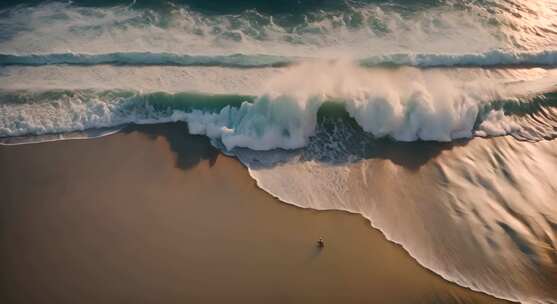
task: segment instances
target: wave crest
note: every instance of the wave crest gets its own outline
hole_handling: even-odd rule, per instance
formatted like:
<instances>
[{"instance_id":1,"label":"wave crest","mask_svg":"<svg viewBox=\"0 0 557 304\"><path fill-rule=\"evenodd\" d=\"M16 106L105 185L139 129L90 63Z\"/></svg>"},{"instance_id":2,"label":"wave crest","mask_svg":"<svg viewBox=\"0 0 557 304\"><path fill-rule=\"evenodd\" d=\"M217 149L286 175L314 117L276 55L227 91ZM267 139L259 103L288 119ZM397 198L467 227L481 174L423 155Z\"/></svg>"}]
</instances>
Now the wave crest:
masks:
<instances>
[{"instance_id":1,"label":"wave crest","mask_svg":"<svg viewBox=\"0 0 557 304\"><path fill-rule=\"evenodd\" d=\"M207 55L193 55L169 53L137 52L121 52L98 54L69 53L37 54L22 55L18 54L0 54L0 65L12 65L31 66L54 65L64 64L69 65L99 65L103 64L120 65L138 65L207 66L215 66L237 68L249 68L282 67L306 61L315 61L319 58L297 57L257 54ZM506 66L523 67L533 66L550 67L557 66L557 51L551 50L536 52L522 52L499 50L493 50L488 52L463 54L421 53L422 54L402 53L373 56L355 61L364 67L383 66L411 66L424 68L439 67L493 67Z\"/></svg>"}]
</instances>

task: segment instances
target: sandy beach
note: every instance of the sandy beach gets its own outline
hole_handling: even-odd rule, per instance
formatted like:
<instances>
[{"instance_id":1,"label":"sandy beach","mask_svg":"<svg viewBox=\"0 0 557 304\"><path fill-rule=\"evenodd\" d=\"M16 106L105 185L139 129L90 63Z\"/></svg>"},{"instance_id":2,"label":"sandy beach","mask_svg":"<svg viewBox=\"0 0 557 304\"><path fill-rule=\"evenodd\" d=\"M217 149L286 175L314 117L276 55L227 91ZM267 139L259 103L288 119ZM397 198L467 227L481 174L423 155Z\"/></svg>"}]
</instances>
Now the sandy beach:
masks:
<instances>
[{"instance_id":1,"label":"sandy beach","mask_svg":"<svg viewBox=\"0 0 557 304\"><path fill-rule=\"evenodd\" d=\"M389 242L361 216L337 211L317 212L284 204L258 188L242 164L212 148L206 138L186 134L184 125L168 124L162 125L132 127L123 132L97 139L62 141L38 144L0 147L0 181L2 196L0 207L0 303L15 303L274 303L500 303L504 301L457 286L420 266L399 246ZM318 237L324 237L327 246L321 250L314 245Z\"/></svg>"}]
</instances>

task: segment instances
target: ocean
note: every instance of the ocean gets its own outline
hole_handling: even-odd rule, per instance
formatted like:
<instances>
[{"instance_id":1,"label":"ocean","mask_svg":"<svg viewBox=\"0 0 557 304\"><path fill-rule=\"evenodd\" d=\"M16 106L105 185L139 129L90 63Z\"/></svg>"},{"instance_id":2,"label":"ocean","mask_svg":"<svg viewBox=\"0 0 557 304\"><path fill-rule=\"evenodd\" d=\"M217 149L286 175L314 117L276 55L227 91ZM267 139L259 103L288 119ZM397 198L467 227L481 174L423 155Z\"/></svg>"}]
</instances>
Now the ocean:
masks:
<instances>
[{"instance_id":1,"label":"ocean","mask_svg":"<svg viewBox=\"0 0 557 304\"><path fill-rule=\"evenodd\" d=\"M401 245L417 262L451 282L504 299L532 303L557 303L557 105L557 0L441 0L419 1L387 0L173 1L83 1L4 1L0 6L0 142L4 145L31 144L48 141L95 138L118 132L130 124L186 123L185 133L207 136L215 148L242 161L259 187L287 204L319 210L342 210L363 215L391 241Z\"/></svg>"}]
</instances>

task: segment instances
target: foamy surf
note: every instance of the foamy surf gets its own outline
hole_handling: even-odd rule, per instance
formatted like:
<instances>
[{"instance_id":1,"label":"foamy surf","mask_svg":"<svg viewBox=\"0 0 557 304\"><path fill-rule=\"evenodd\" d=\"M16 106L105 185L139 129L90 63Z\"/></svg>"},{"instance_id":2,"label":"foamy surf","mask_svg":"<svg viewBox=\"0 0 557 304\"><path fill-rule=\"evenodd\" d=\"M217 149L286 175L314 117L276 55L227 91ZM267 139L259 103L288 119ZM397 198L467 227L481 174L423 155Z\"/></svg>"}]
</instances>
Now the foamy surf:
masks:
<instances>
[{"instance_id":1,"label":"foamy surf","mask_svg":"<svg viewBox=\"0 0 557 304\"><path fill-rule=\"evenodd\" d=\"M363 215L390 240L400 244L421 264L449 280L464 286L502 298L527 303L552 303L555 298L555 238L556 210L551 198L556 194L554 168L557 158L555 142L521 143L508 138L487 140L478 139L463 143L447 144L423 143L419 145L376 143L361 147L350 147L352 142L349 138L342 143L316 139L307 150L296 152L257 152L239 149L236 154L249 169L258 186L285 202L301 207L322 210L342 210ZM339 144L349 156L338 157Z\"/></svg>"},{"instance_id":2,"label":"foamy surf","mask_svg":"<svg viewBox=\"0 0 557 304\"><path fill-rule=\"evenodd\" d=\"M384 2L348 1L322 7L311 5L292 11L242 9L229 12L196 10L195 6L168 4L160 8L138 5L92 6L54 2L8 6L0 11L0 134L4 145L103 136L129 124L153 124L186 121L189 133L206 135L225 153L239 157L261 188L287 202L305 208L346 210L364 215L391 240L402 245L418 262L453 282L503 298L531 303L555 303L555 232L557 211L550 200L555 196L555 139L557 135L556 2L552 1L490 1L388 1Z\"/></svg>"},{"instance_id":3,"label":"foamy surf","mask_svg":"<svg viewBox=\"0 0 557 304\"><path fill-rule=\"evenodd\" d=\"M495 74L481 70L421 70L412 68L396 69L364 69L348 61L303 63L282 71L268 70L268 79L257 96L250 95L249 88L238 86L228 95L221 96L206 94L140 92L123 90L76 89L41 92L9 90L2 94L0 136L17 136L79 131L95 128L105 128L130 123L159 123L175 121L188 121L190 132L205 135L220 140L228 150L240 147L258 150L295 149L306 146L311 136L315 135L319 111L329 102L342 104L341 109L365 131L377 138L388 137L398 141L415 141L419 140L448 141L475 136L485 137L507 135L534 141L553 138L555 134L555 96L545 94L554 88L547 83L547 77L556 77L553 70L541 72L525 70L521 82L505 70ZM224 79L213 83L230 83L230 76L238 75L246 82L245 73L224 73L215 75ZM259 77L266 74L259 71L252 76ZM91 86L95 82L83 81L84 85ZM33 83L32 77L26 78L28 83ZM52 74L49 83L55 80ZM239 95L243 90L247 96Z\"/></svg>"},{"instance_id":4,"label":"foamy surf","mask_svg":"<svg viewBox=\"0 0 557 304\"><path fill-rule=\"evenodd\" d=\"M119 52L102 54L72 53L37 54L0 54L0 65L38 66L49 65L79 65L83 66L96 65L128 65L147 66L151 65L160 66L210 66L236 68L250 68L283 67L302 62L324 60L328 58L293 57L258 54L208 55L193 55L169 53L134 52ZM456 53L452 54L435 53L429 54L415 53L402 53L379 55L353 60L359 64L367 67L382 66L411 66L424 68L439 67L527 67L535 66L552 68L557 65L557 51L527 52L522 52L499 50L494 50L481 53L460 54ZM333 57L329 60L337 60Z\"/></svg>"}]
</instances>

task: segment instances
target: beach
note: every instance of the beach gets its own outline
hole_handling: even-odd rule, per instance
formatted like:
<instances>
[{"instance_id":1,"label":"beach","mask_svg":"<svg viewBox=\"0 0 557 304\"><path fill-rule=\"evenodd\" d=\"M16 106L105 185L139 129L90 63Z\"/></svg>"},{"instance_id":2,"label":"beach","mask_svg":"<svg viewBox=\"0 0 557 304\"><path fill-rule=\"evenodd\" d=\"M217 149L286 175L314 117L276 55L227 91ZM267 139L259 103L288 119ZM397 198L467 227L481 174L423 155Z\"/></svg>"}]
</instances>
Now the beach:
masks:
<instances>
[{"instance_id":1,"label":"beach","mask_svg":"<svg viewBox=\"0 0 557 304\"><path fill-rule=\"evenodd\" d=\"M245 167L236 159L223 154L211 146L206 137L188 135L183 124L160 124L129 127L123 131L106 137L84 140L71 140L12 146L0 146L0 180L2 199L0 206L0 303L7 303L274 303L502 303L506 302L450 283L421 266L399 246L388 241L361 216L340 211L318 211L290 206L259 189ZM325 248L318 248L315 241L324 237Z\"/></svg>"}]
</instances>

